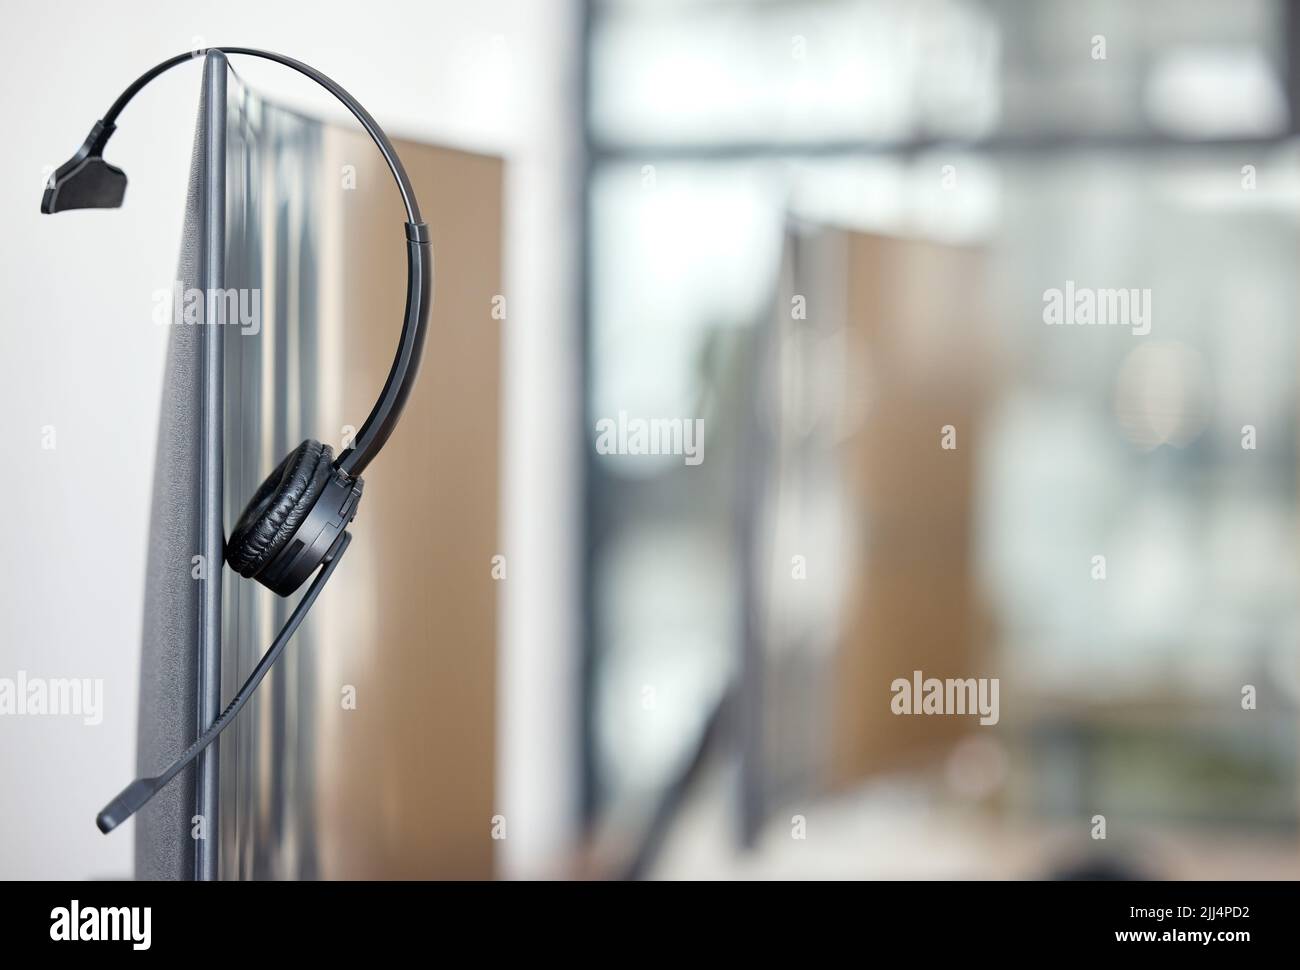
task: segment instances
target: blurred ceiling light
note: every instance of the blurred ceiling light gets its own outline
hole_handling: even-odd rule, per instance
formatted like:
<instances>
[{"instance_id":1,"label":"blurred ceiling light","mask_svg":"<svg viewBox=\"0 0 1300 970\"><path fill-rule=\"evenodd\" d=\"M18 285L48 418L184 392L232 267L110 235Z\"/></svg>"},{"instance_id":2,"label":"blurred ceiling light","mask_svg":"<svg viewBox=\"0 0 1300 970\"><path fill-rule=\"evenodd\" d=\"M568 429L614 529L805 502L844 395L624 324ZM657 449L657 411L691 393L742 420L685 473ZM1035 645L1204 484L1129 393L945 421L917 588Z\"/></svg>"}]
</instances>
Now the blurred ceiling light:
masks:
<instances>
[{"instance_id":1,"label":"blurred ceiling light","mask_svg":"<svg viewBox=\"0 0 1300 970\"><path fill-rule=\"evenodd\" d=\"M813 141L854 138L897 140L924 133L967 139L981 137L995 130L1000 108L1000 40L996 22L983 5L962 0L874 0L822 0L816 3L607 4L593 27L592 127L602 141L624 144Z\"/></svg>"},{"instance_id":2,"label":"blurred ceiling light","mask_svg":"<svg viewBox=\"0 0 1300 970\"><path fill-rule=\"evenodd\" d=\"M1185 344L1174 342L1145 342L1129 353L1120 367L1115 396L1115 414L1125 438L1141 448L1153 449L1163 444L1185 447L1202 434L1208 419L1208 377L1201 354Z\"/></svg>"},{"instance_id":3,"label":"blurred ceiling light","mask_svg":"<svg viewBox=\"0 0 1300 970\"><path fill-rule=\"evenodd\" d=\"M1230 48L1207 48L1177 49L1157 59L1146 80L1144 98L1147 117L1154 128L1186 138L1213 138L1267 136L1284 131L1289 123L1286 99L1275 70L1260 50L1252 47Z\"/></svg>"}]
</instances>

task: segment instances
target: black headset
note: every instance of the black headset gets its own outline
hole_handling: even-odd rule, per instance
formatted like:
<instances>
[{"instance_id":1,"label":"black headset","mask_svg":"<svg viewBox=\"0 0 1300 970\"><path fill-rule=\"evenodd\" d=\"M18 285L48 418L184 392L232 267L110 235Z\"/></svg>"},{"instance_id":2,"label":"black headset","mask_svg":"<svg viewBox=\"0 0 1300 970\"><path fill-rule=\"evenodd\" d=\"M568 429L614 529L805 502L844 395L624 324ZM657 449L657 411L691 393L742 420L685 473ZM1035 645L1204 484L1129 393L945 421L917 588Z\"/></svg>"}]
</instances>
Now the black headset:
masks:
<instances>
[{"instance_id":1,"label":"black headset","mask_svg":"<svg viewBox=\"0 0 1300 970\"><path fill-rule=\"evenodd\" d=\"M347 529L355 515L364 485L360 474L382 448L395 427L415 381L422 355L432 294L431 240L404 168L387 136L369 113L342 87L307 64L277 53L242 47L220 47L178 55L156 65L132 83L94 126L77 153L51 175L40 207L45 214L74 209L120 207L126 190L126 174L103 160L102 154L120 112L145 85L168 69L214 51L260 57L288 66L320 84L346 106L373 139L396 180L407 215L405 230L408 259L407 298L398 348L380 396L349 447L337 459L329 446L309 438L288 455L258 488L227 539L224 556L236 574L258 581L282 597L292 594L319 568L318 574L257 666L224 711L178 760L158 776L134 780L96 816L97 826L106 834L138 810L208 746L234 718L276 660L332 574L352 538Z\"/></svg>"}]
</instances>

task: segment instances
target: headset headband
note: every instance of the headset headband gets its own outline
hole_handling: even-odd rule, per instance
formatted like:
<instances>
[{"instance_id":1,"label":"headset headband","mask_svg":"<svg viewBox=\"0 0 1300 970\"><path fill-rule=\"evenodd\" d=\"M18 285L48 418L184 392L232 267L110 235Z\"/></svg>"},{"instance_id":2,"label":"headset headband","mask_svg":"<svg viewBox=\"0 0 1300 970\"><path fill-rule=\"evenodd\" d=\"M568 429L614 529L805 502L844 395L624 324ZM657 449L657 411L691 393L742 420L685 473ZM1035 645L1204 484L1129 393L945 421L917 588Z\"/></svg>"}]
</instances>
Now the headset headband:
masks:
<instances>
[{"instance_id":1,"label":"headset headband","mask_svg":"<svg viewBox=\"0 0 1300 970\"><path fill-rule=\"evenodd\" d=\"M101 120L97 121L78 152L55 171L45 191L41 208L46 213L85 208L116 208L122 205L127 180L123 171L103 161L103 148L116 129L116 118L135 95L153 79L173 67L213 51L265 58L296 70L322 86L347 107L365 129L382 154L397 183L407 215L405 230L408 258L407 297L399 346L380 395L351 445L335 460L334 468L351 478L358 477L391 436L418 373L432 298L432 259L429 233L403 165L386 134L365 108L336 82L305 63L274 52L242 47L218 47L177 55L149 69L124 90Z\"/></svg>"}]
</instances>

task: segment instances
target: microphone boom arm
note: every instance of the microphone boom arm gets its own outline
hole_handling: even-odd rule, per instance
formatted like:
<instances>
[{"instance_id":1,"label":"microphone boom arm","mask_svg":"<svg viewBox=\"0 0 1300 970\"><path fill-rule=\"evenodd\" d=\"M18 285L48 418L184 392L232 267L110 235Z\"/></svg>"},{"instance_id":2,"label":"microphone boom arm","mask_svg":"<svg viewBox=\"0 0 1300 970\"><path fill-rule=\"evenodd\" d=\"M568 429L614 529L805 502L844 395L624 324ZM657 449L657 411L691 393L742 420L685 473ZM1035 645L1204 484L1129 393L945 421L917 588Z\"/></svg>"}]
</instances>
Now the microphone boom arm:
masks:
<instances>
[{"instance_id":1,"label":"microphone boom arm","mask_svg":"<svg viewBox=\"0 0 1300 970\"><path fill-rule=\"evenodd\" d=\"M140 809L215 740L239 713L281 654L312 606L340 561L351 540L351 534L345 531L340 535L338 547L325 563L262 658L227 707L175 762L159 775L134 780L97 815L96 822L101 832L107 834Z\"/></svg>"}]
</instances>

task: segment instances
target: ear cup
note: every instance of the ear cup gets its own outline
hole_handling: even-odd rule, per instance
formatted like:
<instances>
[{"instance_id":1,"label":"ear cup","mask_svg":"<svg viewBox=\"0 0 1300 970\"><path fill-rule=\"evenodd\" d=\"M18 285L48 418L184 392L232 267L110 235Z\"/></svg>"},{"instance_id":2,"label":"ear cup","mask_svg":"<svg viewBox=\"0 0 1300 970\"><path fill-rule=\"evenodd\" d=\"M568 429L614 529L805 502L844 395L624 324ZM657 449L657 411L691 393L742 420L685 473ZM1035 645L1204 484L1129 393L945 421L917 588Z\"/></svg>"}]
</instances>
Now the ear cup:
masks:
<instances>
[{"instance_id":1,"label":"ear cup","mask_svg":"<svg viewBox=\"0 0 1300 970\"><path fill-rule=\"evenodd\" d=\"M296 531L321 494L330 478L334 456L331 448L309 438L286 457L259 487L229 536L226 547L226 559L238 574L246 578L253 577L277 555Z\"/></svg>"}]
</instances>

